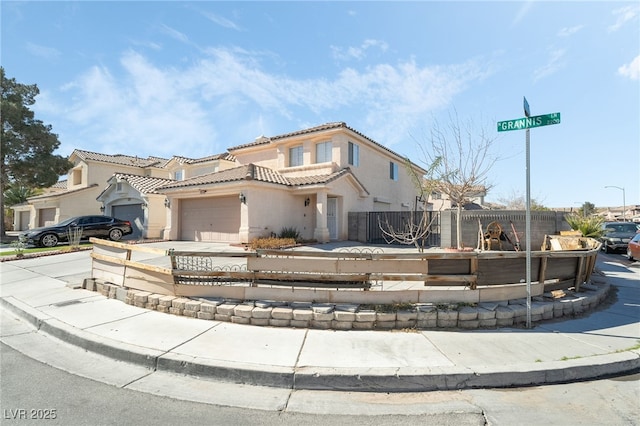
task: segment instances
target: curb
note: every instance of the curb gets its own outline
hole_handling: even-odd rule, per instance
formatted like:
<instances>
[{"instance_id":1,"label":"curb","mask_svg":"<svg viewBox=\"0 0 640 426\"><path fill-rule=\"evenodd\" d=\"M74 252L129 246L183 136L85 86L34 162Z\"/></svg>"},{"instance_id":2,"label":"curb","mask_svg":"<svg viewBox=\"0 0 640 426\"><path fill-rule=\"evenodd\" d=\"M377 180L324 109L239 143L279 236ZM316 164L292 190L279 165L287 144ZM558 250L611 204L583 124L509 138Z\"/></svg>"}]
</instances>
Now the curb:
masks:
<instances>
[{"instance_id":1,"label":"curb","mask_svg":"<svg viewBox=\"0 0 640 426\"><path fill-rule=\"evenodd\" d=\"M499 302L482 302L473 307L446 303L417 303L403 309L378 311L366 308L366 304L282 302L261 300L248 300L192 298L152 293L147 291L130 289L98 279L85 278L82 288L139 308L179 316L247 325L305 329L344 330L377 330L381 331L400 330L457 329L463 330L523 327L527 321L526 298ZM610 284L603 282L598 284L583 284L581 292L565 292L559 299L547 294L533 298L531 306L531 322L535 323L581 315L597 308L609 295L611 288Z\"/></svg>"},{"instance_id":2,"label":"curb","mask_svg":"<svg viewBox=\"0 0 640 426\"><path fill-rule=\"evenodd\" d=\"M145 367L157 371L218 380L223 382L300 390L321 390L371 392L422 392L426 391L516 387L566 383L591 380L640 372L640 350L636 349L627 351L568 360L541 363L485 367L481 366L465 367L461 366L422 368L407 367L366 369L350 368L284 367L250 365L219 360L215 361L151 349L97 337L90 333L70 326L35 309L12 297L0 298L0 306L25 320L41 332L70 344L112 359Z\"/></svg>"}]
</instances>

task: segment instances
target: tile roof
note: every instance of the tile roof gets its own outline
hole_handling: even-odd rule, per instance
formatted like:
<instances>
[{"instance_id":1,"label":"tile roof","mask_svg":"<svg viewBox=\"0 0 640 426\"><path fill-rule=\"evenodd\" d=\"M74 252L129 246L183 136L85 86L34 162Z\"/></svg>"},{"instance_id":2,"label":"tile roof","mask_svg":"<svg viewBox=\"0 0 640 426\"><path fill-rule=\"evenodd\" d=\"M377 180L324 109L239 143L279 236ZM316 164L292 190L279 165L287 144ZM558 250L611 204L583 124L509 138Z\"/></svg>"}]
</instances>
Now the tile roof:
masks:
<instances>
[{"instance_id":1,"label":"tile roof","mask_svg":"<svg viewBox=\"0 0 640 426\"><path fill-rule=\"evenodd\" d=\"M67 189L68 185L68 181L69 180L65 179L57 182L49 188L60 189Z\"/></svg>"},{"instance_id":2,"label":"tile roof","mask_svg":"<svg viewBox=\"0 0 640 426\"><path fill-rule=\"evenodd\" d=\"M144 194L149 193L157 193L156 190L158 188L169 183L175 182L175 180L171 179L152 177L129 174L117 173L113 175L119 180L123 180L127 182L135 189Z\"/></svg>"},{"instance_id":3,"label":"tile roof","mask_svg":"<svg viewBox=\"0 0 640 426\"><path fill-rule=\"evenodd\" d=\"M48 198L64 197L65 195L76 193L87 190L98 186L98 184L93 184L86 187L78 188L78 189L58 191L52 192L46 194L29 197L28 198L29 201L34 200L40 200Z\"/></svg>"},{"instance_id":4,"label":"tile roof","mask_svg":"<svg viewBox=\"0 0 640 426\"><path fill-rule=\"evenodd\" d=\"M163 168L173 159L184 164L195 164L217 160L222 160L235 161L235 157L227 152L222 153L199 158L191 158L179 156L175 156L169 159L151 156L145 159L135 156L117 154L113 155L75 149L74 152L80 159L116 164L143 167L156 167Z\"/></svg>"},{"instance_id":5,"label":"tile roof","mask_svg":"<svg viewBox=\"0 0 640 426\"><path fill-rule=\"evenodd\" d=\"M83 160L96 161L130 166L141 167L157 166L165 163L169 160L158 157L149 157L146 159L127 155L117 154L113 155L105 154L75 149L72 154L74 154Z\"/></svg>"},{"instance_id":6,"label":"tile roof","mask_svg":"<svg viewBox=\"0 0 640 426\"><path fill-rule=\"evenodd\" d=\"M182 181L176 181L158 188L160 192L167 189L217 184L220 183L246 181L251 180L288 186L298 186L322 184L330 182L348 174L352 174L350 169L346 168L330 174L298 177L286 177L274 170L264 167L252 164L248 164L230 169L199 176Z\"/></svg>"},{"instance_id":7,"label":"tile roof","mask_svg":"<svg viewBox=\"0 0 640 426\"><path fill-rule=\"evenodd\" d=\"M356 134L393 155L403 159L407 157L401 155L381 144L372 139L360 132L350 127L344 122L330 122L317 126L271 137L262 136L256 139L255 141L229 148L228 151L238 150L240 149L257 146L268 144L276 140L302 135L343 128L348 130Z\"/></svg>"},{"instance_id":8,"label":"tile roof","mask_svg":"<svg viewBox=\"0 0 640 426\"><path fill-rule=\"evenodd\" d=\"M187 164L195 164L209 161L218 160L223 160L234 161L237 159L232 155L227 152L224 153L218 154L200 158L191 158L179 156L175 156L171 159L173 159L180 163Z\"/></svg>"}]
</instances>

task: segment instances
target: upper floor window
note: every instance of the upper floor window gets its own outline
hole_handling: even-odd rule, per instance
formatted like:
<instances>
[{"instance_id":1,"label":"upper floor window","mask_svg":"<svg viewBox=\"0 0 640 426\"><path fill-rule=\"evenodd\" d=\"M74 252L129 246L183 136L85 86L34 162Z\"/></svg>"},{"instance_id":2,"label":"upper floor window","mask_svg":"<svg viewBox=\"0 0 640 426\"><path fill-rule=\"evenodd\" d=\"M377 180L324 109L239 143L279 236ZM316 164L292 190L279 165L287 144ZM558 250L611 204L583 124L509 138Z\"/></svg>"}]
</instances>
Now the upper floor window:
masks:
<instances>
[{"instance_id":1,"label":"upper floor window","mask_svg":"<svg viewBox=\"0 0 640 426\"><path fill-rule=\"evenodd\" d=\"M438 200L442 199L442 194L439 192L435 191L431 193L431 198L434 200Z\"/></svg>"},{"instance_id":2,"label":"upper floor window","mask_svg":"<svg viewBox=\"0 0 640 426\"><path fill-rule=\"evenodd\" d=\"M290 167L301 166L303 165L303 147L304 146L300 145L299 146L291 147L289 150L289 165Z\"/></svg>"},{"instance_id":3,"label":"upper floor window","mask_svg":"<svg viewBox=\"0 0 640 426\"><path fill-rule=\"evenodd\" d=\"M359 166L359 147L358 145L353 143L354 142L349 142L348 145L348 163L351 165L355 166Z\"/></svg>"},{"instance_id":4,"label":"upper floor window","mask_svg":"<svg viewBox=\"0 0 640 426\"><path fill-rule=\"evenodd\" d=\"M324 142L316 144L316 163L332 162L332 142L328 141L329 142Z\"/></svg>"},{"instance_id":5,"label":"upper floor window","mask_svg":"<svg viewBox=\"0 0 640 426\"><path fill-rule=\"evenodd\" d=\"M179 170L174 172L174 179L178 181L184 180L183 179L183 171L181 170Z\"/></svg>"},{"instance_id":6,"label":"upper floor window","mask_svg":"<svg viewBox=\"0 0 640 426\"><path fill-rule=\"evenodd\" d=\"M72 170L72 176L71 181L72 179L72 185L78 185L82 184L82 170L81 168L77 168L77 169Z\"/></svg>"},{"instance_id":7,"label":"upper floor window","mask_svg":"<svg viewBox=\"0 0 640 426\"><path fill-rule=\"evenodd\" d=\"M397 181L398 179L398 166L396 163L392 162L390 162L390 170L389 168L390 176L389 174L391 180Z\"/></svg>"}]
</instances>

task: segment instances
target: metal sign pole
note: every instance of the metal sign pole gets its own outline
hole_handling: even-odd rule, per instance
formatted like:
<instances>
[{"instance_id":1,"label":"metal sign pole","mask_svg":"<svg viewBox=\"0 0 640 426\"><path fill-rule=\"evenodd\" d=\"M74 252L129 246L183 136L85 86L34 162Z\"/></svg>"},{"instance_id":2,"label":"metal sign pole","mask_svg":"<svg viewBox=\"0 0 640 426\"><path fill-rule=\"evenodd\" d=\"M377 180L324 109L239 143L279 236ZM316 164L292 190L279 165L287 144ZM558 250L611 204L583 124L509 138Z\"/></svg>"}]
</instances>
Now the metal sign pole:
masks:
<instances>
[{"instance_id":1,"label":"metal sign pole","mask_svg":"<svg viewBox=\"0 0 640 426\"><path fill-rule=\"evenodd\" d=\"M531 116L529 104L524 96L523 103L525 118L522 118L497 122L497 131L499 132L526 129L526 228L525 232L526 244L526 281L527 303L527 315L526 324L527 328L531 328L531 206L530 183L530 128L558 124L561 122L561 116L559 112L537 116Z\"/></svg>"},{"instance_id":2,"label":"metal sign pole","mask_svg":"<svg viewBox=\"0 0 640 426\"><path fill-rule=\"evenodd\" d=\"M531 240L530 189L530 129L527 127L526 134L526 216L526 282L527 300L526 305L527 309L526 326L527 328L531 328ZM526 97L523 96L523 106L525 115L528 119L530 116L530 107Z\"/></svg>"},{"instance_id":3,"label":"metal sign pole","mask_svg":"<svg viewBox=\"0 0 640 426\"><path fill-rule=\"evenodd\" d=\"M531 213L530 190L530 129L526 129L526 134L526 280L527 302L526 301L527 310L526 327L531 329Z\"/></svg>"}]
</instances>

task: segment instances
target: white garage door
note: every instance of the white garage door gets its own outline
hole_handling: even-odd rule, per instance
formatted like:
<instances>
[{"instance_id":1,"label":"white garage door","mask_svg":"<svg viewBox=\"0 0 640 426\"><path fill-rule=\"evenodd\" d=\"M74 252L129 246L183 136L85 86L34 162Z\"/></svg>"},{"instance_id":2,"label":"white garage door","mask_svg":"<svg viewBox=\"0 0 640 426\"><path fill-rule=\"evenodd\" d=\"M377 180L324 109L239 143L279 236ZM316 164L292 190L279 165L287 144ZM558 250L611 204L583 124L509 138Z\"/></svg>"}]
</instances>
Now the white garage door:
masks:
<instances>
[{"instance_id":1,"label":"white garage door","mask_svg":"<svg viewBox=\"0 0 640 426\"><path fill-rule=\"evenodd\" d=\"M127 220L131 222L133 232L130 236L126 236L126 238L139 238L143 236L144 222L144 214L142 204L138 203L139 204L120 205L112 206L112 216L122 220Z\"/></svg>"},{"instance_id":2,"label":"white garage door","mask_svg":"<svg viewBox=\"0 0 640 426\"><path fill-rule=\"evenodd\" d=\"M182 200L180 210L180 240L203 241L239 242L240 212L240 202L237 196L230 196L228 197L218 197L198 199Z\"/></svg>"}]
</instances>

